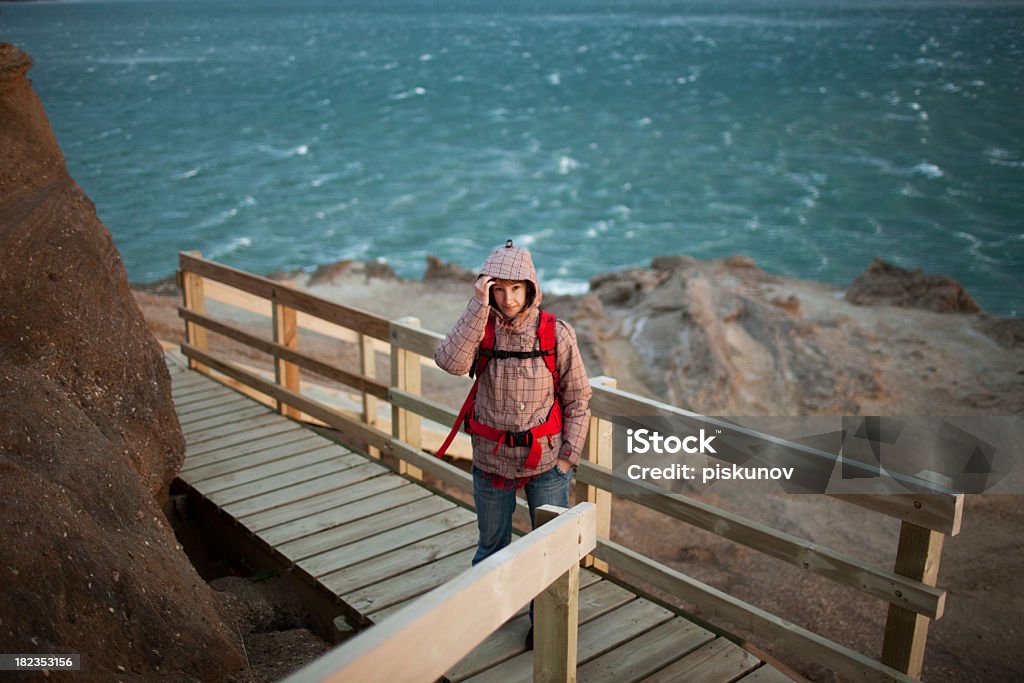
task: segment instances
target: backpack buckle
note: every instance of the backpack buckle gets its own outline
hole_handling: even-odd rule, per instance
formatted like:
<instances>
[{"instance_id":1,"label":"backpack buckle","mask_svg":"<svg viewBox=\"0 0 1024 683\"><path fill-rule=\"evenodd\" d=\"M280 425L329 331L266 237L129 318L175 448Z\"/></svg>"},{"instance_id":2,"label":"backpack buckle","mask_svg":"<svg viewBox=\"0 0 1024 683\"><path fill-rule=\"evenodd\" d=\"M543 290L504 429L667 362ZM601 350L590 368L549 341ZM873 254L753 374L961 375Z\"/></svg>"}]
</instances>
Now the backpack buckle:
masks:
<instances>
[{"instance_id":1,"label":"backpack buckle","mask_svg":"<svg viewBox=\"0 0 1024 683\"><path fill-rule=\"evenodd\" d=\"M517 431L519 432L508 430L510 431L506 431L505 438L507 445L514 447L532 447L534 440L534 436L531 430Z\"/></svg>"}]
</instances>

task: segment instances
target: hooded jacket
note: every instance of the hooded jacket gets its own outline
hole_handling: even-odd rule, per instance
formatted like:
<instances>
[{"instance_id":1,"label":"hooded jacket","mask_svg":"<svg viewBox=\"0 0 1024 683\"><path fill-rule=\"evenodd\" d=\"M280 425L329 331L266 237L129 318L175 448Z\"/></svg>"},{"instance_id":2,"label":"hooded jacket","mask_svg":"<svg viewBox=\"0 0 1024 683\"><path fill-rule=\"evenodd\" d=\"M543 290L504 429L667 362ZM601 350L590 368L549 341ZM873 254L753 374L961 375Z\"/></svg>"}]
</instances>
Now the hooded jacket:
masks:
<instances>
[{"instance_id":1,"label":"hooded jacket","mask_svg":"<svg viewBox=\"0 0 1024 683\"><path fill-rule=\"evenodd\" d=\"M556 324L556 363L559 373L559 397L563 413L562 433L542 440L542 455L534 470L524 468L529 448L500 445L495 453L495 443L477 434L472 435L474 466L483 471L511 480L527 478L551 469L559 457L574 465L578 462L589 426L591 390L573 328L559 318ZM533 285L534 296L514 319L507 320L493 308L472 297L465 311L437 349L434 359L440 368L454 375L467 374L474 364L489 316L495 318L495 349L521 351L539 349L537 330L542 295L531 255L526 249L507 246L494 249L480 269L480 274L504 280L527 281ZM555 398L553 379L542 357L528 358L491 358L480 377L475 406L475 419L500 430L524 431L546 422Z\"/></svg>"}]
</instances>

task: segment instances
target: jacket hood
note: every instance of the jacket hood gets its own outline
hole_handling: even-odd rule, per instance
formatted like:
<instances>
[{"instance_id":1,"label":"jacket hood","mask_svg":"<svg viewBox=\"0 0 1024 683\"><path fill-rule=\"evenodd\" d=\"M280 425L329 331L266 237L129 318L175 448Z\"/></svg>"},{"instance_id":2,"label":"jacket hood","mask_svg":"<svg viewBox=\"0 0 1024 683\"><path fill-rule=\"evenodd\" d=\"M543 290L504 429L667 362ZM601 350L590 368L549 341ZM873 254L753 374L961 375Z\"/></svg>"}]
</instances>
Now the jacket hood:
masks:
<instances>
[{"instance_id":1,"label":"jacket hood","mask_svg":"<svg viewBox=\"0 0 1024 683\"><path fill-rule=\"evenodd\" d=\"M529 304L529 308L535 308L539 306L542 296L531 254L527 249L512 246L512 240L507 240L506 245L493 250L484 263L480 270L481 275L507 280L524 280L530 282L533 286L535 293L533 301Z\"/></svg>"}]
</instances>

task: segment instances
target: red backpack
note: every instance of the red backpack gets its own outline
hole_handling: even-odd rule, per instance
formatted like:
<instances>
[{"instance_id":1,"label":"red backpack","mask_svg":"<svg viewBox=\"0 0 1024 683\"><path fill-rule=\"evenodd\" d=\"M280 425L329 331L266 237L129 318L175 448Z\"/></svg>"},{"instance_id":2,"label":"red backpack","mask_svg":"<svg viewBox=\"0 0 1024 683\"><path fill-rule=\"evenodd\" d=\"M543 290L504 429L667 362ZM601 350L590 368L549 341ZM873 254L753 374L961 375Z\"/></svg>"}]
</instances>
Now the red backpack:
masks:
<instances>
[{"instance_id":1,"label":"red backpack","mask_svg":"<svg viewBox=\"0 0 1024 683\"><path fill-rule=\"evenodd\" d=\"M514 447L530 447L525 465L526 469L534 469L538 465L541 453L540 438L560 433L562 428L562 411L558 396L559 375L556 365L556 347L555 316L545 311L540 311L537 331L540 349L528 351L508 351L495 349L495 316L489 315L475 364L470 371L470 376L476 375L476 379L450 432L436 455L442 457L461 426L470 434L477 434L495 442L494 453L502 443ZM545 422L530 429L518 432L501 430L479 422L475 418L475 399L480 378L491 358L529 358L542 356L552 376L555 394L555 400Z\"/></svg>"}]
</instances>

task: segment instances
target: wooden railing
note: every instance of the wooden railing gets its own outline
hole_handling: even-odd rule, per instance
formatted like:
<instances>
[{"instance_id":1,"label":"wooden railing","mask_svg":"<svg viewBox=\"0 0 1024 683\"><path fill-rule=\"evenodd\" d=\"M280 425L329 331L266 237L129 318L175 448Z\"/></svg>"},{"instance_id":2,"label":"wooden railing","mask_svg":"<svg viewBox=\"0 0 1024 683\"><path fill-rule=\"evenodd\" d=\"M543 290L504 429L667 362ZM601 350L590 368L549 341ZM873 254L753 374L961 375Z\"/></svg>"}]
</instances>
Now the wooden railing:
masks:
<instances>
[{"instance_id":1,"label":"wooden railing","mask_svg":"<svg viewBox=\"0 0 1024 683\"><path fill-rule=\"evenodd\" d=\"M579 562L596 546L596 510L592 504L582 503L567 511L547 505L537 509L540 527L516 543L495 554L387 618L383 622L296 672L286 682L321 682L384 681L391 683L427 683L435 681L536 597L535 622L534 679L542 681L575 681L579 582ZM499 592L494 589L495 583L503 586Z\"/></svg>"},{"instance_id":2,"label":"wooden railing","mask_svg":"<svg viewBox=\"0 0 1024 683\"><path fill-rule=\"evenodd\" d=\"M960 533L964 496L918 477L899 482L915 493L900 495L835 495L838 499L900 520L900 535L892 571L881 568L840 551L828 548L689 497L625 478L610 471L612 417L634 415L661 416L706 427L713 419L617 389L612 378L593 378L592 421L584 460L576 477L585 489L576 496L595 504L597 547L586 563L601 571L609 567L697 606L714 620L722 619L846 677L862 680L910 680L920 678L929 623L943 615L946 593L935 586L944 537ZM379 456L398 471L419 478L425 472L457 490L472 493L472 478L460 469L423 451L423 419L449 426L456 419L456 409L420 395L420 375L423 365L429 366L442 335L420 328L416 319L393 321L185 253L180 255L180 282L185 304L180 313L186 322L186 341L181 348L194 368L219 375L246 391L256 392L284 413L316 420L334 429L349 442ZM876 660L700 582L610 540L612 496L618 496L888 603L888 613L881 657ZM310 330L355 344L361 356L358 370L344 370L299 351L297 330ZM206 301L218 287L218 299L254 312L272 311L272 341L206 314ZM299 368L354 389L362 398L361 411L342 410L301 393ZM269 354L275 370L273 380L209 350L208 330ZM833 457L814 449L749 430L746 435L804 457ZM390 353L390 381L382 384L373 373L374 348ZM375 403L379 400L391 403L391 431L380 430ZM515 512L520 523L529 518L522 503Z\"/></svg>"}]
</instances>

